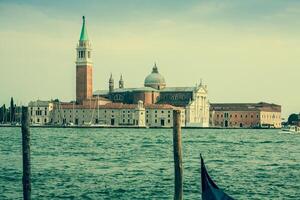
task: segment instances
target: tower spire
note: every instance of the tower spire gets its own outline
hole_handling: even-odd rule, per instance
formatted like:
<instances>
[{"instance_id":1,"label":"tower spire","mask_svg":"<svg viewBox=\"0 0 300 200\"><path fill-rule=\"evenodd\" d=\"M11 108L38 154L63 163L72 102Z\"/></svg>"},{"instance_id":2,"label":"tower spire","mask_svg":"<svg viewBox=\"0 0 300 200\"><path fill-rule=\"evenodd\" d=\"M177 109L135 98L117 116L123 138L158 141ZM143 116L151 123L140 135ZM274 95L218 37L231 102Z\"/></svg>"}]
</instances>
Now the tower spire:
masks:
<instances>
[{"instance_id":1,"label":"tower spire","mask_svg":"<svg viewBox=\"0 0 300 200\"><path fill-rule=\"evenodd\" d=\"M109 79L109 91L110 93L113 92L114 88L114 80L112 74L112 72Z\"/></svg>"},{"instance_id":2,"label":"tower spire","mask_svg":"<svg viewBox=\"0 0 300 200\"><path fill-rule=\"evenodd\" d=\"M119 88L124 88L124 83L123 79L122 74L121 74L119 82Z\"/></svg>"},{"instance_id":3,"label":"tower spire","mask_svg":"<svg viewBox=\"0 0 300 200\"><path fill-rule=\"evenodd\" d=\"M88 37L87 31L85 23L85 16L83 16L82 19L83 20L81 32L80 37L80 41L85 41L89 40Z\"/></svg>"}]
</instances>

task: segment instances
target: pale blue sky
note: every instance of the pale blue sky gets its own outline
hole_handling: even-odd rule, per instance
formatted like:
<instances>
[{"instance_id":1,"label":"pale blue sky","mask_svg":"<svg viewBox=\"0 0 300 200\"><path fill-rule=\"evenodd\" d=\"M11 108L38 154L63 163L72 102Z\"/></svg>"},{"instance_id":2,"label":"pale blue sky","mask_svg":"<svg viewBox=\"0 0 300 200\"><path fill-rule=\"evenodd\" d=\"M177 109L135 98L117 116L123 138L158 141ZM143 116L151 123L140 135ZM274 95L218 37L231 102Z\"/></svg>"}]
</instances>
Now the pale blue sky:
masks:
<instances>
[{"instance_id":1,"label":"pale blue sky","mask_svg":"<svg viewBox=\"0 0 300 200\"><path fill-rule=\"evenodd\" d=\"M1 60L0 71L0 104L9 103L10 96L14 96L16 101L24 103L34 99L45 99L57 98L68 101L75 98L75 48L80 34L82 14L86 16L88 33L93 46L94 76L94 89L107 89L109 74L113 73L116 83L122 72L126 87L138 87L143 85L144 78L151 70L153 63L157 62L160 71L165 77L168 86L193 86L202 78L209 90L209 98L211 102L256 102L263 101L281 104L284 116L292 112L300 112L300 95L298 91L300 68L300 1L258 0L246 1L242 0L220 1L177 1L159 0L145 1L139 0L123 1L16 1L0 0L0 55Z\"/></svg>"}]
</instances>

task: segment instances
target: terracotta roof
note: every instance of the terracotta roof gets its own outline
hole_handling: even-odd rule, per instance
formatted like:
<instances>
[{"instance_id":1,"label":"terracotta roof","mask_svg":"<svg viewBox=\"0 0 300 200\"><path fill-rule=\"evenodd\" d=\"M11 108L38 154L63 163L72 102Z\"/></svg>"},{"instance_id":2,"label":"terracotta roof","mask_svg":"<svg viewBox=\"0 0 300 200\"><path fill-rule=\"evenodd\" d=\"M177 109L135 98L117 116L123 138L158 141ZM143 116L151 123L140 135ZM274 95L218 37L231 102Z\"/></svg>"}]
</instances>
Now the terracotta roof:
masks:
<instances>
[{"instance_id":1,"label":"terracotta roof","mask_svg":"<svg viewBox=\"0 0 300 200\"><path fill-rule=\"evenodd\" d=\"M107 104L98 106L100 107L98 108L107 109L133 109L137 108L137 104L131 104L115 103L109 103Z\"/></svg>"},{"instance_id":2,"label":"terracotta roof","mask_svg":"<svg viewBox=\"0 0 300 200\"><path fill-rule=\"evenodd\" d=\"M114 103L108 103L104 105L99 105L98 107L95 101L94 103L90 104L92 105L86 104L81 105L83 104L78 105L71 103L61 103L56 105L56 108L59 109L59 108L64 109L98 109L98 108L101 109L135 109L137 106L137 104L132 104Z\"/></svg>"},{"instance_id":3,"label":"terracotta roof","mask_svg":"<svg viewBox=\"0 0 300 200\"><path fill-rule=\"evenodd\" d=\"M52 103L52 101L48 101L38 100L36 101L30 101L28 105L30 107L37 107L37 106L41 107L45 107L49 106L50 103Z\"/></svg>"},{"instance_id":4,"label":"terracotta roof","mask_svg":"<svg viewBox=\"0 0 300 200\"><path fill-rule=\"evenodd\" d=\"M258 103L214 103L210 104L210 110L219 111L257 111L276 112L281 112L281 106L279 105L262 102Z\"/></svg>"},{"instance_id":5,"label":"terracotta roof","mask_svg":"<svg viewBox=\"0 0 300 200\"><path fill-rule=\"evenodd\" d=\"M145 105L144 105L146 109L181 109L183 108L173 106L169 104L147 104Z\"/></svg>"}]
</instances>

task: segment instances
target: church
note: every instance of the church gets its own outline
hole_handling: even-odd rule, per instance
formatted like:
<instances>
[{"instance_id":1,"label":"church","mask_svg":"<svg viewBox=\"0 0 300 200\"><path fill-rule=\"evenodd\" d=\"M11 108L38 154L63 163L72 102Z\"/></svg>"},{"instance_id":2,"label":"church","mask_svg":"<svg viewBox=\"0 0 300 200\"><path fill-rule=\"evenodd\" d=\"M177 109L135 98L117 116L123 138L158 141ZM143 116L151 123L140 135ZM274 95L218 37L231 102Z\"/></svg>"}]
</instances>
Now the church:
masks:
<instances>
[{"instance_id":1,"label":"church","mask_svg":"<svg viewBox=\"0 0 300 200\"><path fill-rule=\"evenodd\" d=\"M172 126L172 109L178 109L182 110L182 122L183 126L201 127L209 127L209 102L207 97L208 91L206 85L201 84L191 87L168 87L165 79L163 75L159 73L158 65L154 64L151 73L145 77L144 86L133 88L125 88L123 77L121 76L116 88L112 74L108 81L108 88L104 90L93 90L93 67L91 42L88 36L85 16L83 20L80 37L76 50L76 101L71 102L58 102L54 103L50 121L54 124L94 125L125 126L168 127Z\"/></svg>"}]
</instances>

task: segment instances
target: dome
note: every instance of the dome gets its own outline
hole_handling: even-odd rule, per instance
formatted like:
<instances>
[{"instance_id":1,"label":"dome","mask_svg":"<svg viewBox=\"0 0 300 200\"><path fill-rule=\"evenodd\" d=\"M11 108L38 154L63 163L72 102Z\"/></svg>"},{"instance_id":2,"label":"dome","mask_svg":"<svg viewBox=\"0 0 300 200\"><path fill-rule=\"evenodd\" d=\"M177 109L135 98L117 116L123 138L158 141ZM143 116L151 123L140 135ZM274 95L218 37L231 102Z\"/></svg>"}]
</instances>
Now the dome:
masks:
<instances>
[{"instance_id":1,"label":"dome","mask_svg":"<svg viewBox=\"0 0 300 200\"><path fill-rule=\"evenodd\" d=\"M164 77L158 72L158 68L157 68L156 64L155 64L152 70L152 73L148 75L145 79L144 84L145 87L151 87L155 89L163 89L166 85L166 83Z\"/></svg>"}]
</instances>

